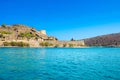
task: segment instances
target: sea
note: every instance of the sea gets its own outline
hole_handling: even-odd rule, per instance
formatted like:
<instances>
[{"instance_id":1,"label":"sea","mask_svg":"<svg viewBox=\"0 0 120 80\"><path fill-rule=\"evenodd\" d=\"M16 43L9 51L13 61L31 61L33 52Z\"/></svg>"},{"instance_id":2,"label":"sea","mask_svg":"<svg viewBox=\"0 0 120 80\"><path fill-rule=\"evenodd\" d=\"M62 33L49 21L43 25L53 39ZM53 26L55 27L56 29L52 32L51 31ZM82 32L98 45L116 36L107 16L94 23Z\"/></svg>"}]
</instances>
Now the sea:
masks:
<instances>
[{"instance_id":1,"label":"sea","mask_svg":"<svg viewBox=\"0 0 120 80\"><path fill-rule=\"evenodd\" d=\"M92 47L90 48L0 48L0 80L120 80L120 48L104 48L96 47Z\"/></svg>"}]
</instances>

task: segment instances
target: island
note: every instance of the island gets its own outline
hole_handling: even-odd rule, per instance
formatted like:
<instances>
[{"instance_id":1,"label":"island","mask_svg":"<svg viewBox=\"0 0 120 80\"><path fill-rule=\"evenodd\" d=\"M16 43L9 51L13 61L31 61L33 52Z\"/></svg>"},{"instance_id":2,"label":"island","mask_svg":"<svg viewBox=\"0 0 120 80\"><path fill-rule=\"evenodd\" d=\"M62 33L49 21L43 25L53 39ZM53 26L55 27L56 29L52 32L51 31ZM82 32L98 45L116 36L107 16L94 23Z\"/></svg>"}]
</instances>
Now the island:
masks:
<instances>
[{"instance_id":1,"label":"island","mask_svg":"<svg viewBox=\"0 0 120 80\"><path fill-rule=\"evenodd\" d=\"M62 40L64 41L59 40L54 36L49 36L46 34L46 30L37 30L34 28L20 24L8 25L3 24L3 25L0 26L0 47L56 47L54 48L59 47L81 47L79 48L84 47L120 47L120 33L116 33L112 34L104 35L91 38L84 39L78 40L74 40L72 37L72 39L68 41Z\"/></svg>"},{"instance_id":2,"label":"island","mask_svg":"<svg viewBox=\"0 0 120 80\"><path fill-rule=\"evenodd\" d=\"M6 25L4 24L0 26L0 46L3 47L81 47L85 45L84 42L84 40L78 40L62 41L58 40L57 38L53 36L49 36L46 34L46 30L39 30L39 31L31 27L19 24L10 25Z\"/></svg>"}]
</instances>

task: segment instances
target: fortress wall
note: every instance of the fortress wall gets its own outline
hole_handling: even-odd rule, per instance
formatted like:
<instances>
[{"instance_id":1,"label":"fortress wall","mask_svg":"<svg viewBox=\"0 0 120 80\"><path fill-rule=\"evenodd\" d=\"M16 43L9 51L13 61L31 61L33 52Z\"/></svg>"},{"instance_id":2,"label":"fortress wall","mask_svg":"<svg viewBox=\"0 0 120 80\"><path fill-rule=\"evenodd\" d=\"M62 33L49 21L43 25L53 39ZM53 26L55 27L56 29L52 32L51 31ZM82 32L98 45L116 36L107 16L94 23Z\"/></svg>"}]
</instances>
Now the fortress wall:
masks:
<instances>
[{"instance_id":1,"label":"fortress wall","mask_svg":"<svg viewBox=\"0 0 120 80\"><path fill-rule=\"evenodd\" d=\"M66 45L68 48L70 44L74 45L75 47L80 46L85 46L84 40L79 40L81 41L45 41L43 42L48 42L54 45L54 46L57 45L60 47L63 47L63 45Z\"/></svg>"}]
</instances>

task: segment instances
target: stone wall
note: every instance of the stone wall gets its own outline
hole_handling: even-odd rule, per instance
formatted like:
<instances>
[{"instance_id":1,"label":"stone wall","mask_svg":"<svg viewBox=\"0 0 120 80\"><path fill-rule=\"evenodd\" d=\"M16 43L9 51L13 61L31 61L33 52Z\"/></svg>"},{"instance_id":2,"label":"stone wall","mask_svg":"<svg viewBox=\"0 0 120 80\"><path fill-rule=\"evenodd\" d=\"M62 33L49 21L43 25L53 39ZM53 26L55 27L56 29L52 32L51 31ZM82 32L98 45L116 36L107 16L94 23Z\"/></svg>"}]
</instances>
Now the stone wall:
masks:
<instances>
[{"instance_id":1,"label":"stone wall","mask_svg":"<svg viewBox=\"0 0 120 80\"><path fill-rule=\"evenodd\" d=\"M46 42L47 42L53 45L53 46L60 47L71 47L69 46L74 47L80 47L85 46L84 40L79 40L81 41L43 41ZM42 43L43 43L44 42L42 42Z\"/></svg>"},{"instance_id":2,"label":"stone wall","mask_svg":"<svg viewBox=\"0 0 120 80\"><path fill-rule=\"evenodd\" d=\"M15 42L20 42L29 43L30 47L44 47L39 45L41 44L39 43L45 43L46 42L50 44L52 44L52 46L43 46L46 47L81 47L85 46L84 41L83 40L79 41L38 41L32 40L26 41L28 40L19 40L15 41L17 40L11 40ZM0 46L3 46L3 42L12 42L8 40L6 41L0 41Z\"/></svg>"}]
</instances>

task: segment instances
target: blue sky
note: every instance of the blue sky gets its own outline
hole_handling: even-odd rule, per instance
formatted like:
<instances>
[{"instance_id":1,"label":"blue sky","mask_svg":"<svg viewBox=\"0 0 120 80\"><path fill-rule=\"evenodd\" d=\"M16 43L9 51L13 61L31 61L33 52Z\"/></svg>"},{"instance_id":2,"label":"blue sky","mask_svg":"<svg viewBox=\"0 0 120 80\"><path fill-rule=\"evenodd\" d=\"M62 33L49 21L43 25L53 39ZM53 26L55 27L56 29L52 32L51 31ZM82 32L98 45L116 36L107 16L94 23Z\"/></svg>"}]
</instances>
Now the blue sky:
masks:
<instances>
[{"instance_id":1,"label":"blue sky","mask_svg":"<svg viewBox=\"0 0 120 80\"><path fill-rule=\"evenodd\" d=\"M63 40L69 40L73 37L75 39L80 39L92 37L96 36L101 35L107 34L120 32L120 0L0 0L0 24L9 24L7 25L16 24L24 24L35 28L38 30L44 29L47 30L47 34L49 35L56 36L58 39Z\"/></svg>"}]
</instances>

